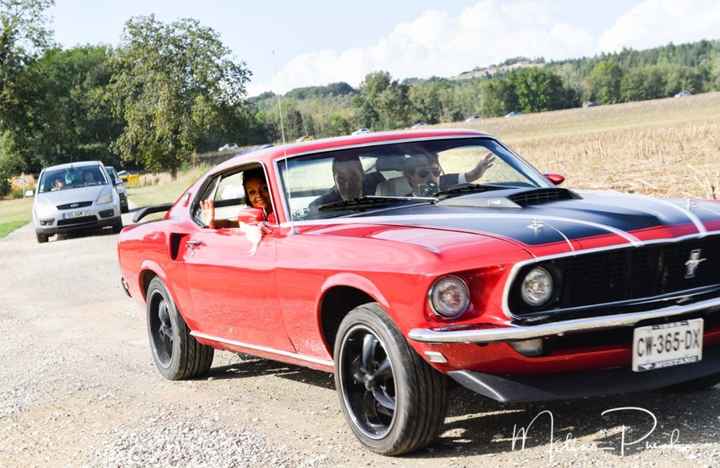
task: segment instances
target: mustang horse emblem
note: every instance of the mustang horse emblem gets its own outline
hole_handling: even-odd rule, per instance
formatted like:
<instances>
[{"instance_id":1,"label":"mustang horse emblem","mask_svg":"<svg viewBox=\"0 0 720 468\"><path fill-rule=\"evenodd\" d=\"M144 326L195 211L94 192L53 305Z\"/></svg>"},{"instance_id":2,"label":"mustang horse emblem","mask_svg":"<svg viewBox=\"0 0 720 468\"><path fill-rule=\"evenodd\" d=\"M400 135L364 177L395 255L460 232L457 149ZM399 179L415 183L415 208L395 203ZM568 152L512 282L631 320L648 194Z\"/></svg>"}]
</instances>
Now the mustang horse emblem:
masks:
<instances>
[{"instance_id":1,"label":"mustang horse emblem","mask_svg":"<svg viewBox=\"0 0 720 468\"><path fill-rule=\"evenodd\" d=\"M691 251L689 260L685 262L686 271L685 275L685 279L691 279L695 277L696 271L701 263L707 260L706 258L700 258L702 253L702 249L696 249Z\"/></svg>"}]
</instances>

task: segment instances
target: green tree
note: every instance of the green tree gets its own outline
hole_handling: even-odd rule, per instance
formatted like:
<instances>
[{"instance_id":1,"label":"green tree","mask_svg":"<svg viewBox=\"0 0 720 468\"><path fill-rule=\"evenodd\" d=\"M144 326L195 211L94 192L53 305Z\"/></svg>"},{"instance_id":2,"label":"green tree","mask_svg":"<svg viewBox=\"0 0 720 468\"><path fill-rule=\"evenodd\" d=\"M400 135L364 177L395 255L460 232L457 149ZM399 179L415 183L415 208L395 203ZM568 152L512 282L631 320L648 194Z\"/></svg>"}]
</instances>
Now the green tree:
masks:
<instances>
[{"instance_id":1,"label":"green tree","mask_svg":"<svg viewBox=\"0 0 720 468\"><path fill-rule=\"evenodd\" d=\"M111 77L110 63L111 51L105 47L84 46L66 50L50 49L40 58L27 67L23 75L24 80L34 83L32 95L26 99L33 102L33 118L25 125L18 125L15 129L13 136L17 141L16 147L35 170L48 165L80 160L99 159L109 164L119 164L119 157L109 149L112 143L122 132L122 122L113 117L107 93Z\"/></svg>"},{"instance_id":2,"label":"green tree","mask_svg":"<svg viewBox=\"0 0 720 468\"><path fill-rule=\"evenodd\" d=\"M247 110L243 109L247 82L251 74L243 62L233 61L230 50L221 41L217 32L193 19L184 19L168 24L161 23L154 16L133 18L126 23L121 47L114 60L115 71L111 88L116 115L126 123L123 132L113 146L125 160L137 161L150 170L169 170L174 176L181 164L191 153L205 144L212 133L232 135L235 142L243 143L241 130L249 126Z\"/></svg>"},{"instance_id":3,"label":"green tree","mask_svg":"<svg viewBox=\"0 0 720 468\"><path fill-rule=\"evenodd\" d=\"M337 113L334 113L329 116L327 124L324 131L324 136L332 136L345 135L351 133L352 129L350 121L342 115Z\"/></svg>"},{"instance_id":4,"label":"green tree","mask_svg":"<svg viewBox=\"0 0 720 468\"><path fill-rule=\"evenodd\" d=\"M26 98L33 95L35 83L22 77L26 69L51 43L51 32L48 26L47 10L55 3L51 0L0 0L0 183L5 185L9 176L18 171L28 169L29 164L17 151L24 146L19 141L18 129L32 125L34 120L33 101Z\"/></svg>"},{"instance_id":5,"label":"green tree","mask_svg":"<svg viewBox=\"0 0 720 468\"><path fill-rule=\"evenodd\" d=\"M511 82L507 79L493 79L485 82L481 89L482 114L486 116L495 116L504 115L513 111L519 111L520 107L515 89Z\"/></svg>"},{"instance_id":6,"label":"green tree","mask_svg":"<svg viewBox=\"0 0 720 468\"><path fill-rule=\"evenodd\" d=\"M25 118L27 109L23 109L23 104L18 95L18 77L30 63L34 61L51 42L51 33L48 27L48 19L45 12L54 4L53 0L0 0L0 129L4 129Z\"/></svg>"},{"instance_id":7,"label":"green tree","mask_svg":"<svg viewBox=\"0 0 720 468\"><path fill-rule=\"evenodd\" d=\"M389 73L380 71L367 74L360 87L360 93L353 101L361 125L375 129L392 129L407 126L410 120L410 114L411 108L408 96L408 86L392 79Z\"/></svg>"},{"instance_id":8,"label":"green tree","mask_svg":"<svg viewBox=\"0 0 720 468\"><path fill-rule=\"evenodd\" d=\"M510 73L507 78L513 86L520 108L524 112L539 112L570 107L576 104L571 90L565 88L561 78L553 72L539 68L524 68Z\"/></svg>"},{"instance_id":9,"label":"green tree","mask_svg":"<svg viewBox=\"0 0 720 468\"><path fill-rule=\"evenodd\" d=\"M610 61L601 61L594 66L590 75L591 89L593 98L603 104L609 104L616 103L621 101L621 86L623 71L617 63Z\"/></svg>"},{"instance_id":10,"label":"green tree","mask_svg":"<svg viewBox=\"0 0 720 468\"><path fill-rule=\"evenodd\" d=\"M626 102L653 99L665 96L665 75L659 67L655 66L640 67L633 68L624 74L621 83L621 100Z\"/></svg>"}]
</instances>

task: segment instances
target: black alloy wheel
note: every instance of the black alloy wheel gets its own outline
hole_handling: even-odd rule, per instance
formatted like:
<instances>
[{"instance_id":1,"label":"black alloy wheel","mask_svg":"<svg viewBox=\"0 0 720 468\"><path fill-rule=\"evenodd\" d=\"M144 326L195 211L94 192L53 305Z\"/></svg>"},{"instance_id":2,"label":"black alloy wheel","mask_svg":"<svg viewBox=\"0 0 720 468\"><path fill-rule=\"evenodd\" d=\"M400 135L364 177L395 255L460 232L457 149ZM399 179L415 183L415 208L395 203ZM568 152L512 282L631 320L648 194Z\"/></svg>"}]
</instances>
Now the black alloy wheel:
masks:
<instances>
[{"instance_id":1,"label":"black alloy wheel","mask_svg":"<svg viewBox=\"0 0 720 468\"><path fill-rule=\"evenodd\" d=\"M147 299L147 321L148 333L153 359L159 372L166 378L170 380L179 380L195 378L207 374L212 364L214 351L212 347L201 344L191 335L188 327L176 307L164 284L159 278L155 277L150 281L146 295Z\"/></svg>"},{"instance_id":2,"label":"black alloy wheel","mask_svg":"<svg viewBox=\"0 0 720 468\"><path fill-rule=\"evenodd\" d=\"M354 434L362 444L374 452L386 455L400 455L425 447L433 441L442 427L447 409L446 381L445 376L436 371L413 350L387 314L378 303L368 303L359 306L349 312L341 322L334 342L335 385L344 415Z\"/></svg>"},{"instance_id":3,"label":"black alloy wheel","mask_svg":"<svg viewBox=\"0 0 720 468\"><path fill-rule=\"evenodd\" d=\"M166 299L157 290L150 299L153 303L151 307L155 312L149 316L151 337L153 341L153 347L156 353L159 363L164 367L168 367L172 361L173 347L173 337L174 333L172 324L169 313L169 305Z\"/></svg>"},{"instance_id":4,"label":"black alloy wheel","mask_svg":"<svg viewBox=\"0 0 720 468\"><path fill-rule=\"evenodd\" d=\"M346 405L357 425L368 437L377 439L386 435L393 424L396 407L396 396L395 381L390 360L384 347L379 338L367 327L360 325L355 325L348 333L341 349L340 366L340 376L346 399Z\"/></svg>"}]
</instances>

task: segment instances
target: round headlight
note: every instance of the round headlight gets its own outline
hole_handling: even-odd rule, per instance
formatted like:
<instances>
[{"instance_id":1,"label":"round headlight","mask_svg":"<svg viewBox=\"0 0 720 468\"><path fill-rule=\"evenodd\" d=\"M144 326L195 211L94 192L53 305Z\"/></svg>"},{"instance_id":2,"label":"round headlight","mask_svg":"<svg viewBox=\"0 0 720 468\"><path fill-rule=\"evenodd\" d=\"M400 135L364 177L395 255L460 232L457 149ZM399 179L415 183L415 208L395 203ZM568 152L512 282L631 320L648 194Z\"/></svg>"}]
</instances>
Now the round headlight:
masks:
<instances>
[{"instance_id":1,"label":"round headlight","mask_svg":"<svg viewBox=\"0 0 720 468\"><path fill-rule=\"evenodd\" d=\"M529 305L535 307L540 306L549 301L553 294L554 286L553 277L549 271L542 267L534 267L525 277L521 286L521 295L523 300Z\"/></svg>"},{"instance_id":2,"label":"round headlight","mask_svg":"<svg viewBox=\"0 0 720 468\"><path fill-rule=\"evenodd\" d=\"M470 302L470 297L469 290L465 282L459 277L450 275L441 278L436 281L430 290L430 303L434 312L444 318L456 318L466 311Z\"/></svg>"}]
</instances>

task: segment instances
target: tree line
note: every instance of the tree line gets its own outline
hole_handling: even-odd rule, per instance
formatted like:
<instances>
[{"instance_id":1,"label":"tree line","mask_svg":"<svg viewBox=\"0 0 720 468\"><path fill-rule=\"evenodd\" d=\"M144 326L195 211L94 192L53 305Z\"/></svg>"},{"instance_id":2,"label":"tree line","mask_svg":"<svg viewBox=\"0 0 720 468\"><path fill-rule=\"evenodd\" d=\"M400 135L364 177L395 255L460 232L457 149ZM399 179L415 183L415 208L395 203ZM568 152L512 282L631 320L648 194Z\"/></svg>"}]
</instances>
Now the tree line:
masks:
<instances>
[{"instance_id":1,"label":"tree line","mask_svg":"<svg viewBox=\"0 0 720 468\"><path fill-rule=\"evenodd\" d=\"M526 66L495 74L467 79L434 78L395 80L387 71L369 73L356 90L345 83L334 83L325 87L298 88L282 96L267 92L250 100L260 111L262 121L273 138L280 139L278 115L283 114L286 139L291 140L305 135L328 136L346 133L357 128L383 130L406 127L419 123L432 124L461 121L470 118L493 117L516 113L527 113L578 107L584 104L610 104L668 97L684 92L692 94L720 90L720 41L703 40L695 43L665 46L641 51L626 49L616 53L563 61L547 62L541 58L530 59L519 57L508 60L501 65L527 64Z\"/></svg>"},{"instance_id":2,"label":"tree line","mask_svg":"<svg viewBox=\"0 0 720 468\"><path fill-rule=\"evenodd\" d=\"M211 151L227 143L244 145L347 134L358 128L381 130L408 127L418 123L434 124L478 117L498 116L513 112L535 112L576 107L587 101L607 104L671 96L682 91L697 93L720 89L720 41L703 41L639 51L631 50L585 58L546 63L542 58L526 59L519 57L505 61L512 69L469 79L440 78L395 80L386 70L369 73L357 89L343 82L294 89L282 96L270 92L247 99L246 87L253 74L243 61L235 59L216 31L191 18L165 23L150 15L127 20L119 46L91 45L63 48L54 42L47 12L54 0L0 0L0 195L7 190L7 178L20 172L38 172L44 166L93 158L118 166L175 173L193 154Z\"/></svg>"}]
</instances>

